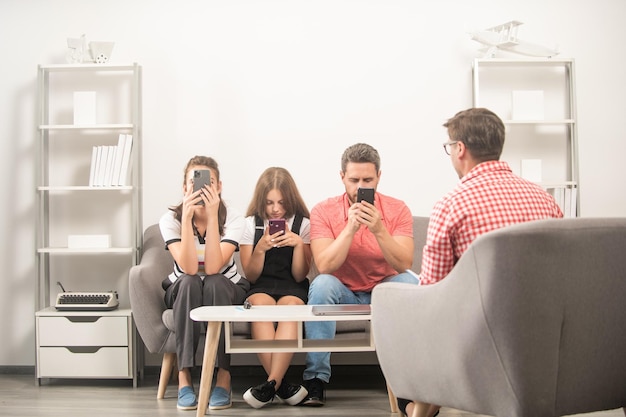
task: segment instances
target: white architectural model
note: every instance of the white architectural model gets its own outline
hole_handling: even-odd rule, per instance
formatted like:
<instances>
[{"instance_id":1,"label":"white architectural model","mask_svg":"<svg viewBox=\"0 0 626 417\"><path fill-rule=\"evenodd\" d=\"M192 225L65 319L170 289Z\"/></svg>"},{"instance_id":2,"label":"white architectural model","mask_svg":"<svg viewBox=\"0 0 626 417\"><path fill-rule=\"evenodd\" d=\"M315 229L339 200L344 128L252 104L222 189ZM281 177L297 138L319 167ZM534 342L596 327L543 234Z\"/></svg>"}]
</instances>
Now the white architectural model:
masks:
<instances>
[{"instance_id":1,"label":"white architectural model","mask_svg":"<svg viewBox=\"0 0 626 417\"><path fill-rule=\"evenodd\" d=\"M560 53L555 49L550 48L518 39L517 36L518 27L524 23L517 21L511 21L506 23L483 30L471 33L471 38L476 41L486 46L486 48L482 49L485 53L484 58L493 58L498 49L529 56L544 57L551 57Z\"/></svg>"}]
</instances>

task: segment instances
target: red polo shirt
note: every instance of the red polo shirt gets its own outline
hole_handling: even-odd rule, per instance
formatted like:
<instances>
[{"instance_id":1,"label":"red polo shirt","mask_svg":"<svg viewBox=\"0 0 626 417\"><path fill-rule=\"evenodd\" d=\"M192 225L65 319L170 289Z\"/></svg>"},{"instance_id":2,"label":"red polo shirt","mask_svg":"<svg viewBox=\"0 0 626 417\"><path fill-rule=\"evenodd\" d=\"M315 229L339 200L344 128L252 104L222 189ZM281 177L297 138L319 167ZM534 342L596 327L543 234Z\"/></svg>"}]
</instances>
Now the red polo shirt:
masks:
<instances>
[{"instance_id":1,"label":"red polo shirt","mask_svg":"<svg viewBox=\"0 0 626 417\"><path fill-rule=\"evenodd\" d=\"M370 292L374 286L385 278L398 274L386 261L375 237L365 225L358 230L353 239L346 259L342 266L333 273L346 287L355 292L361 291ZM348 196L345 194L330 198L316 205L311 212L311 241L322 238L336 239L348 222L348 211L350 204ZM411 212L404 202L376 192L375 199L375 205L381 214L381 220L388 231L392 236L402 236L413 237L413 221Z\"/></svg>"}]
</instances>

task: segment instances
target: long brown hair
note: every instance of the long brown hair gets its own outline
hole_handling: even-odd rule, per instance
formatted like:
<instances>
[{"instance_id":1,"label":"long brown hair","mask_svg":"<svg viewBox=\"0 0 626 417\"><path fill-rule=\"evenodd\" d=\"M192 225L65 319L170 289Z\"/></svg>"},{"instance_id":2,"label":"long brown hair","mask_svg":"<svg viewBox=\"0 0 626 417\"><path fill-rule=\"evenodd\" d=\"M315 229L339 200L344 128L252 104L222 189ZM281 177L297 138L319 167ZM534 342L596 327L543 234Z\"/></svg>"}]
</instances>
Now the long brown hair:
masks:
<instances>
[{"instance_id":1,"label":"long brown hair","mask_svg":"<svg viewBox=\"0 0 626 417\"><path fill-rule=\"evenodd\" d=\"M281 192L283 199L283 206L286 212L284 217L288 218L297 214L303 217L309 218L309 212L291 174L285 169L280 167L270 167L265 170L258 179L255 189L254 194L247 211L246 216L256 215L267 220L267 216L265 208L267 195L271 190L276 189Z\"/></svg>"},{"instance_id":2,"label":"long brown hair","mask_svg":"<svg viewBox=\"0 0 626 417\"><path fill-rule=\"evenodd\" d=\"M216 181L219 182L220 178L220 174L217 161L210 157L196 155L188 161L184 169L183 186L185 186L188 172L192 166L205 166L213 170L217 176ZM220 195L220 202L218 212L218 216L219 232L222 237L224 233L224 227L227 215L227 209ZM182 217L182 201L179 205L168 208L173 211L177 220L181 221Z\"/></svg>"}]
</instances>

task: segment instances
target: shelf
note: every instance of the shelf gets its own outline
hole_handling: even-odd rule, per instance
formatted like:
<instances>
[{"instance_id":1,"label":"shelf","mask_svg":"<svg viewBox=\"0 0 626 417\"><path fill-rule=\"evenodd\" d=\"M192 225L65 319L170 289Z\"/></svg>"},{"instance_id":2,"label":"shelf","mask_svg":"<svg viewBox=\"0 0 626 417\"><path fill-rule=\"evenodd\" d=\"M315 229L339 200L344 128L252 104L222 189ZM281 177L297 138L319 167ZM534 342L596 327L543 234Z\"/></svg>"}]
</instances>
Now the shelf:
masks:
<instances>
[{"instance_id":1,"label":"shelf","mask_svg":"<svg viewBox=\"0 0 626 417\"><path fill-rule=\"evenodd\" d=\"M274 340L232 339L227 347L227 353L252 353L275 352L364 352L376 350L372 342L371 338L355 339L322 339Z\"/></svg>"},{"instance_id":2,"label":"shelf","mask_svg":"<svg viewBox=\"0 0 626 417\"><path fill-rule=\"evenodd\" d=\"M509 65L513 67L517 67L526 65L531 66L538 66L542 65L549 66L564 66L572 63L574 59L568 58L563 58L559 59L553 58L520 58L516 59L500 58L485 58L481 59L477 59L474 61L482 66L487 66L491 65L496 66L505 66Z\"/></svg>"},{"instance_id":3,"label":"shelf","mask_svg":"<svg viewBox=\"0 0 626 417\"><path fill-rule=\"evenodd\" d=\"M133 64L122 65L110 64L61 64L43 65L39 65L39 68L48 72L53 72L57 71L61 72L76 71L80 72L89 71L132 71L139 65L135 63Z\"/></svg>"},{"instance_id":4,"label":"shelf","mask_svg":"<svg viewBox=\"0 0 626 417\"><path fill-rule=\"evenodd\" d=\"M269 352L292 352L298 349L299 345L299 340L265 340L243 339L233 339L231 335L230 343L226 351L229 353L246 353Z\"/></svg>"},{"instance_id":5,"label":"shelf","mask_svg":"<svg viewBox=\"0 0 626 417\"><path fill-rule=\"evenodd\" d=\"M308 351L317 351L322 352L326 351L339 352L371 351L375 349L374 345L371 338L365 338L361 339L303 339L303 350Z\"/></svg>"},{"instance_id":6,"label":"shelf","mask_svg":"<svg viewBox=\"0 0 626 417\"><path fill-rule=\"evenodd\" d=\"M576 122L572 119L565 119L543 120L514 120L508 119L503 121L503 123L513 125L511 124L526 125L572 125Z\"/></svg>"},{"instance_id":7,"label":"shelf","mask_svg":"<svg viewBox=\"0 0 626 417\"><path fill-rule=\"evenodd\" d=\"M43 248L38 248L37 253L60 254L68 255L79 254L132 254L135 250L135 248L129 247L95 248L78 248L56 247L47 247Z\"/></svg>"},{"instance_id":8,"label":"shelf","mask_svg":"<svg viewBox=\"0 0 626 417\"><path fill-rule=\"evenodd\" d=\"M543 180L537 184L553 193L566 218L580 216L580 200L579 187L576 97L574 59L568 58L520 58L516 59L496 58L474 59L472 72L473 90L473 107L485 107L500 115L506 127L506 139L501 159L509 164L513 171L523 176L525 161L539 160L540 173L526 176ZM571 198L559 199L569 193Z\"/></svg>"},{"instance_id":9,"label":"shelf","mask_svg":"<svg viewBox=\"0 0 626 417\"><path fill-rule=\"evenodd\" d=\"M133 386L138 385L136 337L131 310L127 308L110 311L59 311L50 306L55 296L54 282L62 282L66 287L92 291L103 287L118 293L120 306L129 306L128 269L137 264L142 242L141 133L141 67L135 63L128 65L95 64L39 65L37 81L38 90L35 149L37 158L35 178L37 235L34 249L37 262L36 355L36 373L38 380L44 378L133 378ZM107 181L98 183L123 185L92 186L94 161L101 146L117 150L121 142L119 135L132 135L132 147L124 148L123 158L106 158ZM84 105L79 101L72 102L72 93L86 89L96 91L96 119L70 118L74 107ZM95 229L120 246L110 247L110 240L98 247L97 241L84 241L89 247L75 247L68 235L92 235ZM128 176L121 181L116 178L123 171ZM72 120L82 121L82 124L71 124Z\"/></svg>"},{"instance_id":10,"label":"shelf","mask_svg":"<svg viewBox=\"0 0 626 417\"><path fill-rule=\"evenodd\" d=\"M39 130L130 130L136 127L132 124L108 124L86 125L76 125L65 124L61 125L38 125Z\"/></svg>"},{"instance_id":11,"label":"shelf","mask_svg":"<svg viewBox=\"0 0 626 417\"><path fill-rule=\"evenodd\" d=\"M250 310L246 310L238 306L207 306L194 309L191 313L191 319L198 321L224 321L225 347L228 353L294 352L361 352L374 351L375 347L370 328L371 315L316 316L312 314L310 305L294 305L281 307L269 306L255 306ZM264 321L273 322L295 321L297 328L297 338L289 340L258 340L234 334L233 323L255 323ZM336 337L332 339L305 339L304 323L313 321L344 321L367 322L366 331L354 337Z\"/></svg>"},{"instance_id":12,"label":"shelf","mask_svg":"<svg viewBox=\"0 0 626 417\"><path fill-rule=\"evenodd\" d=\"M38 186L37 189L39 191L60 192L69 191L129 191L133 190L134 186Z\"/></svg>"},{"instance_id":13,"label":"shelf","mask_svg":"<svg viewBox=\"0 0 626 417\"><path fill-rule=\"evenodd\" d=\"M577 183L573 181L564 181L562 182L542 182L536 183L540 186L544 188L573 188L577 187Z\"/></svg>"}]
</instances>

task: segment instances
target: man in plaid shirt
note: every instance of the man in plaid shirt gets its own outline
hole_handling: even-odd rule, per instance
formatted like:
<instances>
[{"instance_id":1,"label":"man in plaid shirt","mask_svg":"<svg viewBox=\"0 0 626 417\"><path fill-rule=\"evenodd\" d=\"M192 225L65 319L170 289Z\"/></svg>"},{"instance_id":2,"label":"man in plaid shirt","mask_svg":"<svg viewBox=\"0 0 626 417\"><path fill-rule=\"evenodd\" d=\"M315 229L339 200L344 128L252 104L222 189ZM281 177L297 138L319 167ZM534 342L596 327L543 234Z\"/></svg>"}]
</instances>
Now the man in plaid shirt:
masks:
<instances>
[{"instance_id":1,"label":"man in plaid shirt","mask_svg":"<svg viewBox=\"0 0 626 417\"><path fill-rule=\"evenodd\" d=\"M452 164L460 179L458 186L435 205L430 218L420 274L420 285L433 284L445 278L471 243L481 234L513 224L542 219L563 217L563 213L552 196L539 186L514 174L506 162L499 161L505 138L505 127L500 118L488 109L480 108L471 108L458 113L443 125L448 131L449 141L443 145L445 151L450 157ZM418 406L421 416L432 417L438 413L438 406L421 403L416 405L404 399L398 399L399 408L410 416L414 406Z\"/></svg>"},{"instance_id":2,"label":"man in plaid shirt","mask_svg":"<svg viewBox=\"0 0 626 417\"><path fill-rule=\"evenodd\" d=\"M430 218L420 277L421 285L434 283L444 279L471 243L481 234L510 225L539 219L563 217L563 213L552 196L541 187L514 174L506 162L499 161L505 138L504 124L496 114L484 108L472 108L458 113L443 125L447 128L450 141L444 144L444 149L450 156L452 164L460 179L458 186L435 205Z\"/></svg>"}]
</instances>

